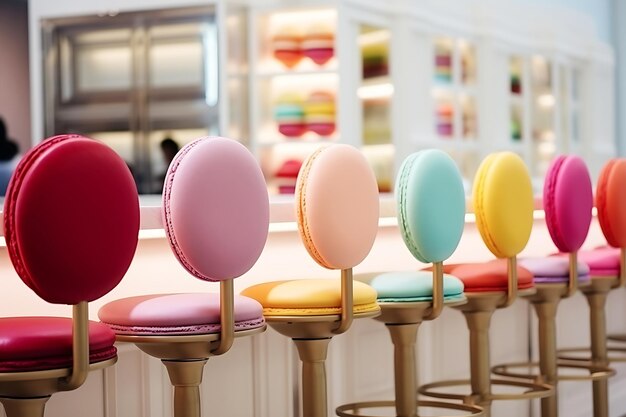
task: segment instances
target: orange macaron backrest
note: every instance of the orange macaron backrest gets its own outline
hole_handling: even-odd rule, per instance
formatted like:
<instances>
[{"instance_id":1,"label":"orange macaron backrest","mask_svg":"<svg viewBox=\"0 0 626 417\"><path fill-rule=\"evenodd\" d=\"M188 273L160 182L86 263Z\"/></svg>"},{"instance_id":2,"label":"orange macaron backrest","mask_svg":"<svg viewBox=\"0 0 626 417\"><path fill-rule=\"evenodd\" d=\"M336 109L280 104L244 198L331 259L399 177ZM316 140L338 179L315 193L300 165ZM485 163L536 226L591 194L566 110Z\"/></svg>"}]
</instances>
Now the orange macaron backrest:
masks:
<instances>
[{"instance_id":1,"label":"orange macaron backrest","mask_svg":"<svg viewBox=\"0 0 626 417\"><path fill-rule=\"evenodd\" d=\"M595 203L598 211L598 217L601 228L608 242L611 246L621 248L626 247L626 159L612 159L603 167L598 180Z\"/></svg>"}]
</instances>

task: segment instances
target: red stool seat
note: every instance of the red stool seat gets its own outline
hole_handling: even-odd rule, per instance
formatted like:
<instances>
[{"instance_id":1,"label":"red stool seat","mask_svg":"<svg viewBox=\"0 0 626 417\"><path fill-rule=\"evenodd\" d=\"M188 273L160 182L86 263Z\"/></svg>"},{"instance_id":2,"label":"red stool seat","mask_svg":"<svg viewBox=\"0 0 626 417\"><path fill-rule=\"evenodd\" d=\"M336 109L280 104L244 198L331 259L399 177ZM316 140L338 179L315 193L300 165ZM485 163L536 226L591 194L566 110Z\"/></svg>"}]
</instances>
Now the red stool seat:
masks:
<instances>
[{"instance_id":1,"label":"red stool seat","mask_svg":"<svg viewBox=\"0 0 626 417\"><path fill-rule=\"evenodd\" d=\"M464 293L500 291L506 292L508 288L507 259L496 259L491 261L480 263L454 264L444 265L444 272L453 275L458 278L464 283ZM531 272L524 268L518 266L517 270L518 278L518 289L528 289L533 287L533 276Z\"/></svg>"},{"instance_id":2,"label":"red stool seat","mask_svg":"<svg viewBox=\"0 0 626 417\"><path fill-rule=\"evenodd\" d=\"M137 335L176 335L218 333L221 329L220 322L220 295L215 293L183 293L181 294L167 294L136 296L113 301L102 307L99 312L99 318L118 334ZM245 330L262 327L265 323L262 306L255 300L242 296L234 296L234 307L235 331Z\"/></svg>"},{"instance_id":3,"label":"red stool seat","mask_svg":"<svg viewBox=\"0 0 626 417\"><path fill-rule=\"evenodd\" d=\"M49 317L12 317L8 318L0 318L0 372L25 372L47 370L70 367L72 363L72 322L71 318ZM89 322L90 354L90 364L111 359L116 356L115 335L106 325L98 322Z\"/></svg>"}]
</instances>

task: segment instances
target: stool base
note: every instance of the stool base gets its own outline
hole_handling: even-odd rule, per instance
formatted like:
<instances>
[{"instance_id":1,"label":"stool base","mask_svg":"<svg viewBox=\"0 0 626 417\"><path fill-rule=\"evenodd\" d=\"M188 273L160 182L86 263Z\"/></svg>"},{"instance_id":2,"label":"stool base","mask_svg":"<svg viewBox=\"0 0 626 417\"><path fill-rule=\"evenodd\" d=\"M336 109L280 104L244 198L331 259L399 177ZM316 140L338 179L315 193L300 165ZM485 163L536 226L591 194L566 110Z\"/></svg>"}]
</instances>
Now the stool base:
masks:
<instances>
[{"instance_id":1,"label":"stool base","mask_svg":"<svg viewBox=\"0 0 626 417\"><path fill-rule=\"evenodd\" d=\"M597 366L590 363L586 363L573 361L557 361L557 368L588 370L589 375L557 375L557 381L593 381L605 379L615 375L615 370L611 368L602 366ZM512 363L496 365L492 369L492 373L499 376L529 380L533 381L537 383L542 383L542 376L538 373L533 373L511 372L510 369L515 368L538 368L540 363L534 362L519 362L517 363Z\"/></svg>"},{"instance_id":2,"label":"stool base","mask_svg":"<svg viewBox=\"0 0 626 417\"><path fill-rule=\"evenodd\" d=\"M395 409L396 404L395 401L370 401L368 402L361 402L343 405L337 408L336 411L337 416L342 417L380 417L382 416L371 414L365 414L360 411L375 408L386 408ZM462 411L466 412L465 416L481 417L485 415L485 411L481 408L477 406L461 404L432 401L415 401L416 408L421 407L434 408L448 410ZM443 415L437 417L448 417ZM455 414L455 416L459 416L459 414Z\"/></svg>"},{"instance_id":3,"label":"stool base","mask_svg":"<svg viewBox=\"0 0 626 417\"><path fill-rule=\"evenodd\" d=\"M491 402L491 401L510 400L523 400L543 398L547 397L553 394L554 390L552 386L546 384L525 382L518 380L513 380L491 379L491 385L523 388L527 390L519 394L498 394L490 393L480 400ZM455 400L459 400L466 404L477 404L479 399L475 395L469 394L457 394L437 391L438 388L465 386L471 389L471 380L450 380L431 383L423 385L418 389L418 393L424 395L435 398Z\"/></svg>"}]
</instances>

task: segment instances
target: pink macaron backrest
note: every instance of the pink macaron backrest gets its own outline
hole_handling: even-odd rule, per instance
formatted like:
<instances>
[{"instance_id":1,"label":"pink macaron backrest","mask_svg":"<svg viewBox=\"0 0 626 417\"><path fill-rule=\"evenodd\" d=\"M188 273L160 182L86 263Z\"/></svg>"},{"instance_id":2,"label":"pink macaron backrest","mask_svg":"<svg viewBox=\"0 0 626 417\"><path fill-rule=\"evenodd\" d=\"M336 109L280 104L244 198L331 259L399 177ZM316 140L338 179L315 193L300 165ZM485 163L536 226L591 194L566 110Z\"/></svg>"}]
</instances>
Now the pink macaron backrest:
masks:
<instances>
[{"instance_id":1,"label":"pink macaron backrest","mask_svg":"<svg viewBox=\"0 0 626 417\"><path fill-rule=\"evenodd\" d=\"M592 218L593 196L591 179L587 168L583 160L576 156L567 156L561 155L554 159L549 168L545 178L543 194L544 209L549 233L560 252L575 252L581 247L587 236Z\"/></svg>"},{"instance_id":2,"label":"pink macaron backrest","mask_svg":"<svg viewBox=\"0 0 626 417\"><path fill-rule=\"evenodd\" d=\"M308 157L299 173L296 189L296 208L300 234L304 244L309 253L321 266L331 269L347 269L358 265L370 251L377 233L379 212L379 198L377 184L374 174L363 154L355 148L347 145L332 145L318 150Z\"/></svg>"},{"instance_id":3,"label":"pink macaron backrest","mask_svg":"<svg viewBox=\"0 0 626 417\"><path fill-rule=\"evenodd\" d=\"M166 176L163 197L163 212L165 229L171 248L180 262L192 275L203 280L216 281L236 278L248 271L258 259L267 239L269 224L269 203L266 185L261 170L252 154L241 144L233 140L219 137L204 137L188 144L181 149L170 165Z\"/></svg>"},{"instance_id":4,"label":"pink macaron backrest","mask_svg":"<svg viewBox=\"0 0 626 417\"><path fill-rule=\"evenodd\" d=\"M138 241L139 221L139 204L136 186L126 163L112 150L100 142L77 135L60 135L48 139L31 149L20 161L10 181L4 207L4 229L9 255L18 274L26 284L42 298L50 303L71 304L98 299L116 286L125 274L133 258Z\"/></svg>"}]
</instances>

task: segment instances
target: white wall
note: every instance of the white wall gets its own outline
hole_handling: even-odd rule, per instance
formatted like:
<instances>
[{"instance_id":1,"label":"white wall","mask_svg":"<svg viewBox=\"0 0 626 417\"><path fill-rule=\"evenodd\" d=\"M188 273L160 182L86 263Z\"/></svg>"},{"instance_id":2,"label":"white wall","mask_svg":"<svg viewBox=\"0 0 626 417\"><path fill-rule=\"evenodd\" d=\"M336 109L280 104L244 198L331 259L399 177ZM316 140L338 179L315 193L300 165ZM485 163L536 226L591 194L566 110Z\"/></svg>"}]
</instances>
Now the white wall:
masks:
<instances>
[{"instance_id":1,"label":"white wall","mask_svg":"<svg viewBox=\"0 0 626 417\"><path fill-rule=\"evenodd\" d=\"M598 37L608 43L611 42L611 0L513 0L525 3L539 5L552 5L576 10L594 20Z\"/></svg>"}]
</instances>

